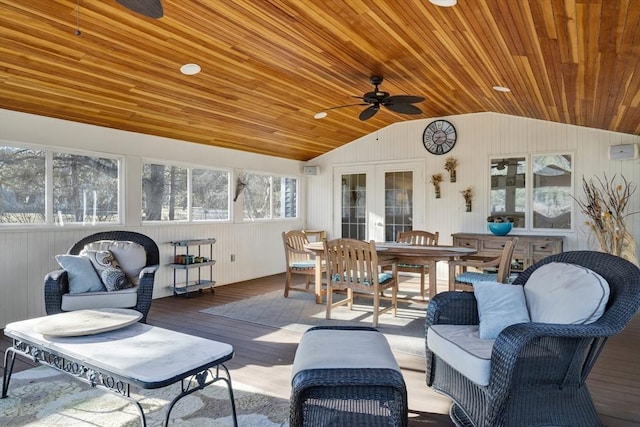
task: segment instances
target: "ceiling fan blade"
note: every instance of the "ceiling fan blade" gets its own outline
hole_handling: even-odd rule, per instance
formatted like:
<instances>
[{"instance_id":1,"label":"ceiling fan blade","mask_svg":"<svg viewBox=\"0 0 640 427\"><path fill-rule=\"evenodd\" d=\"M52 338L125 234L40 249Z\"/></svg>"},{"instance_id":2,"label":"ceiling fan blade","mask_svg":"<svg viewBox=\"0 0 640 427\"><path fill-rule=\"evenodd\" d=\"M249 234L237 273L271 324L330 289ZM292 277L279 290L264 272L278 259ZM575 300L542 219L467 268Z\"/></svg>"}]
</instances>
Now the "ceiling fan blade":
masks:
<instances>
[{"instance_id":1,"label":"ceiling fan blade","mask_svg":"<svg viewBox=\"0 0 640 427\"><path fill-rule=\"evenodd\" d=\"M158 19L163 17L163 8L161 0L117 0L118 3L127 8L135 12L154 19Z\"/></svg>"},{"instance_id":2,"label":"ceiling fan blade","mask_svg":"<svg viewBox=\"0 0 640 427\"><path fill-rule=\"evenodd\" d=\"M403 95L394 95L386 98L384 102L385 104L388 103L392 103L397 104L401 103L408 104L417 103L421 102L425 100L425 98L417 96Z\"/></svg>"},{"instance_id":3,"label":"ceiling fan blade","mask_svg":"<svg viewBox=\"0 0 640 427\"><path fill-rule=\"evenodd\" d=\"M397 113L406 114L420 114L423 112L419 108L411 104L397 103L399 104L389 103L390 104L385 103L384 106L390 110Z\"/></svg>"},{"instance_id":4,"label":"ceiling fan blade","mask_svg":"<svg viewBox=\"0 0 640 427\"><path fill-rule=\"evenodd\" d=\"M359 118L362 122L363 121L367 120L372 117L377 113L379 109L379 105L375 104L370 106L364 110L360 113Z\"/></svg>"}]
</instances>

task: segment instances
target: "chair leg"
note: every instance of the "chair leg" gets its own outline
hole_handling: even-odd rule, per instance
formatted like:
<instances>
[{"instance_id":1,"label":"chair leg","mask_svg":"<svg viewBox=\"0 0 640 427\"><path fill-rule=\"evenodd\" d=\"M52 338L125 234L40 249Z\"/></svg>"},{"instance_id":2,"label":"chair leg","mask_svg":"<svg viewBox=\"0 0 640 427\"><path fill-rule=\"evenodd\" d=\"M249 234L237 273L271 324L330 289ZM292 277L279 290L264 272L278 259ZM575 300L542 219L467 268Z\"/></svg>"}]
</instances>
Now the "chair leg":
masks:
<instances>
[{"instance_id":1,"label":"chair leg","mask_svg":"<svg viewBox=\"0 0 640 427\"><path fill-rule=\"evenodd\" d=\"M396 317L397 317L397 297L398 287L398 283L396 282L394 286L392 288L392 296L393 312L393 316Z\"/></svg>"},{"instance_id":2,"label":"chair leg","mask_svg":"<svg viewBox=\"0 0 640 427\"><path fill-rule=\"evenodd\" d=\"M420 296L422 300L425 300L425 276L427 272L424 270L426 270L423 265L420 275ZM429 287L433 286L431 285L433 284L429 283Z\"/></svg>"},{"instance_id":3,"label":"chair leg","mask_svg":"<svg viewBox=\"0 0 640 427\"><path fill-rule=\"evenodd\" d=\"M377 327L378 325L379 316L380 296L378 292L374 292L373 297L373 327Z\"/></svg>"},{"instance_id":4,"label":"chair leg","mask_svg":"<svg viewBox=\"0 0 640 427\"><path fill-rule=\"evenodd\" d=\"M352 288L348 288L347 290L348 306L349 310L353 310L354 293Z\"/></svg>"},{"instance_id":5,"label":"chair leg","mask_svg":"<svg viewBox=\"0 0 640 427\"><path fill-rule=\"evenodd\" d=\"M333 290L330 284L328 282L327 286L326 303L326 319L331 319L331 313L333 301L332 300L333 294Z\"/></svg>"},{"instance_id":6,"label":"chair leg","mask_svg":"<svg viewBox=\"0 0 640 427\"><path fill-rule=\"evenodd\" d=\"M291 277L291 272L288 270L287 269L285 282L284 297L286 298L288 297L290 285Z\"/></svg>"}]
</instances>

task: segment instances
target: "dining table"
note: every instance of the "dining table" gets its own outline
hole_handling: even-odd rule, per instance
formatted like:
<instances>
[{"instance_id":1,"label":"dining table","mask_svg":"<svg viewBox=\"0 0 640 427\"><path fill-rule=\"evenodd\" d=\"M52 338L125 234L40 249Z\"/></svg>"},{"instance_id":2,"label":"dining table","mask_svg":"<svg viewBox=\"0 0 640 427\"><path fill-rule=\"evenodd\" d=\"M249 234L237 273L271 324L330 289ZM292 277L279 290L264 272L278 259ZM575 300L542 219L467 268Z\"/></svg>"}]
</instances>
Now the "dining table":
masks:
<instances>
[{"instance_id":1,"label":"dining table","mask_svg":"<svg viewBox=\"0 0 640 427\"><path fill-rule=\"evenodd\" d=\"M437 285L436 265L438 261L445 261L475 254L477 250L472 248L443 245L430 246L393 242L375 242L379 261L398 263L421 265L427 265L429 268L429 300L437 293ZM323 242L310 242L303 247L307 250L315 255L315 288L316 302L319 304L323 302L322 277L323 269L324 246ZM449 290L453 290L453 284L449 282Z\"/></svg>"}]
</instances>

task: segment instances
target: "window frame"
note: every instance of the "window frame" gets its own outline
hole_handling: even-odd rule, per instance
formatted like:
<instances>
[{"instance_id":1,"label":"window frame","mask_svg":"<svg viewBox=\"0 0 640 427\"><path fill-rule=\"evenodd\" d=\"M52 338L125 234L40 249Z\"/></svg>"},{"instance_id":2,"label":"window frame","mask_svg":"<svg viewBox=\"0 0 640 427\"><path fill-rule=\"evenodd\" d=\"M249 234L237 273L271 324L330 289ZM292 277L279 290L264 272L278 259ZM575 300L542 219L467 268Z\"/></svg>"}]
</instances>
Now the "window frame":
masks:
<instances>
[{"instance_id":1,"label":"window frame","mask_svg":"<svg viewBox=\"0 0 640 427\"><path fill-rule=\"evenodd\" d=\"M269 177L270 181L270 198L269 202L270 206L270 217L266 218L245 218L245 208L246 186L241 192L242 197L239 197L238 200L242 200L242 205L239 209L238 215L240 220L245 223L254 222L266 222L293 221L300 220L300 199L301 179L299 176L291 175L277 174L259 171L244 171L238 175L238 179L242 182L247 182L243 180L249 175L253 175ZM295 191L296 195L295 205L296 215L293 217L280 216L282 217L274 217L274 194L273 187L275 178L280 179L295 179Z\"/></svg>"},{"instance_id":2,"label":"window frame","mask_svg":"<svg viewBox=\"0 0 640 427\"><path fill-rule=\"evenodd\" d=\"M0 229L13 230L22 228L35 229L56 229L63 228L70 229L74 228L83 229L90 227L104 227L123 226L125 207L124 203L125 197L123 193L126 163L126 159L124 155L87 150L81 150L64 147L0 140L0 144L4 147L10 147L41 151L45 154L45 170L44 177L45 197L44 223L0 223ZM54 202L53 163L55 154L62 154L112 160L116 161L118 171L116 185L118 194L117 199L117 220L110 222L65 222L61 224L55 220L53 209Z\"/></svg>"}]
</instances>

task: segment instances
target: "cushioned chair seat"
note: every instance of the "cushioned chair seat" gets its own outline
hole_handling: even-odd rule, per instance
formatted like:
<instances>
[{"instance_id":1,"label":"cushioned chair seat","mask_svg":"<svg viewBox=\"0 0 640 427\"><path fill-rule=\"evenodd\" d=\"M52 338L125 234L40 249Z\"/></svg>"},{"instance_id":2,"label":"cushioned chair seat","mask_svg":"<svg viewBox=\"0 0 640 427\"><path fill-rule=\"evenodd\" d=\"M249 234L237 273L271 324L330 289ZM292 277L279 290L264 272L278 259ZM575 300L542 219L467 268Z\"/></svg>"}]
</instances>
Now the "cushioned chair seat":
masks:
<instances>
[{"instance_id":1,"label":"cushioned chair seat","mask_svg":"<svg viewBox=\"0 0 640 427\"><path fill-rule=\"evenodd\" d=\"M69 293L62 295L62 305L61 307L63 311L71 311L85 309L112 308L134 308L137 304L137 287L133 287L116 291L88 292L77 294L73 294Z\"/></svg>"},{"instance_id":2,"label":"cushioned chair seat","mask_svg":"<svg viewBox=\"0 0 640 427\"><path fill-rule=\"evenodd\" d=\"M485 386L489 384L492 351L495 340L484 340L479 337L479 325L443 325L432 325L427 332L427 344L430 351L446 360L449 365L478 385Z\"/></svg>"},{"instance_id":3,"label":"cushioned chair seat","mask_svg":"<svg viewBox=\"0 0 640 427\"><path fill-rule=\"evenodd\" d=\"M470 272L465 272L455 277L456 282L471 284L474 284L480 282L497 281L497 274L490 273Z\"/></svg>"}]
</instances>

